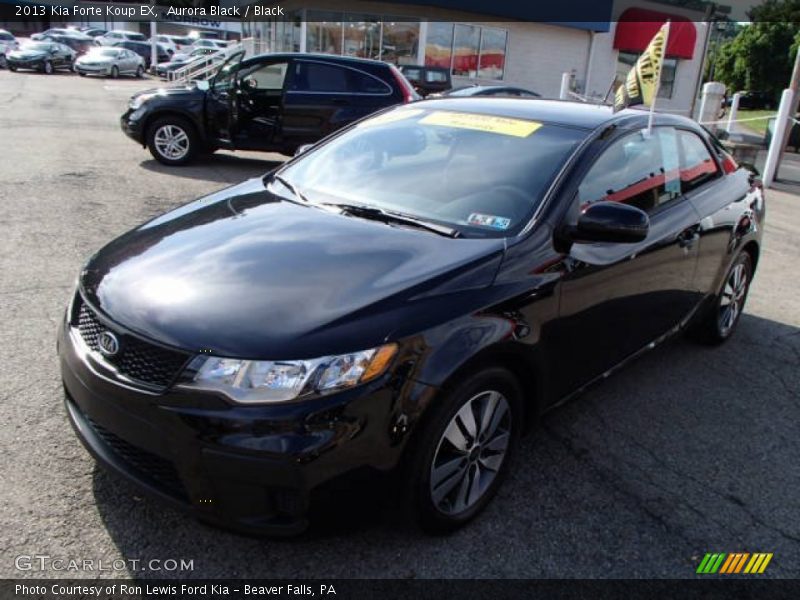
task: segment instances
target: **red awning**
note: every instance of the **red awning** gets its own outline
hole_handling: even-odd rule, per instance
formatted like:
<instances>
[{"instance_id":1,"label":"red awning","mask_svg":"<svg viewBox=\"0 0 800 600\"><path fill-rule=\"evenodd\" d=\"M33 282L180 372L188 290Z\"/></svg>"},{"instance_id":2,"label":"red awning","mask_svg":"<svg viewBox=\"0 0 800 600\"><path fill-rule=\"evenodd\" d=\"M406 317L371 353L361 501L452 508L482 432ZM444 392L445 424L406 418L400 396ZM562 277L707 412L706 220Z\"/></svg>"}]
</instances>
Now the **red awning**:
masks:
<instances>
[{"instance_id":1,"label":"red awning","mask_svg":"<svg viewBox=\"0 0 800 600\"><path fill-rule=\"evenodd\" d=\"M694 23L685 17L638 8L629 8L623 12L617 25L614 41L614 48L623 51L638 53L643 52L659 29L667 20L671 20L666 56L672 58L680 58L689 59L693 57L697 33Z\"/></svg>"}]
</instances>

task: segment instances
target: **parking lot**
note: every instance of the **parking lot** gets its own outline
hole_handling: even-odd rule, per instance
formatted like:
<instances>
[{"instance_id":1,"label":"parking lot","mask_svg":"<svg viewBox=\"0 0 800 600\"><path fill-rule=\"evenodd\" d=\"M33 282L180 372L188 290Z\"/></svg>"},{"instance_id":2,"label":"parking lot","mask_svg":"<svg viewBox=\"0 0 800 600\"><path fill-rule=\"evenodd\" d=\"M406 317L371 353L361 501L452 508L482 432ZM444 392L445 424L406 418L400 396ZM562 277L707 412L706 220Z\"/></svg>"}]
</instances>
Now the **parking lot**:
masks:
<instances>
[{"instance_id":1,"label":"parking lot","mask_svg":"<svg viewBox=\"0 0 800 600\"><path fill-rule=\"evenodd\" d=\"M36 555L74 559L193 560L193 572L109 571L101 576L165 577L527 577L691 577L705 552L772 552L775 557L763 577L800 577L800 239L800 196L779 192L768 194L768 225L760 265L740 329L729 344L711 350L678 338L547 417L539 430L525 438L511 477L486 512L467 528L447 537L429 537L400 525L391 501L357 504L301 539L280 541L246 538L210 528L156 502L140 497L135 489L98 469L75 437L64 414L54 335L81 264L102 244L144 220L198 196L267 171L282 158L277 155L221 152L192 166L172 169L160 165L119 131L118 119L131 92L154 85L155 81L90 79L66 73L48 76L0 71L0 262L0 321L4 324L0 360L2 391L0 539L0 576L97 577L98 572L18 571L15 556Z\"/></svg>"}]
</instances>

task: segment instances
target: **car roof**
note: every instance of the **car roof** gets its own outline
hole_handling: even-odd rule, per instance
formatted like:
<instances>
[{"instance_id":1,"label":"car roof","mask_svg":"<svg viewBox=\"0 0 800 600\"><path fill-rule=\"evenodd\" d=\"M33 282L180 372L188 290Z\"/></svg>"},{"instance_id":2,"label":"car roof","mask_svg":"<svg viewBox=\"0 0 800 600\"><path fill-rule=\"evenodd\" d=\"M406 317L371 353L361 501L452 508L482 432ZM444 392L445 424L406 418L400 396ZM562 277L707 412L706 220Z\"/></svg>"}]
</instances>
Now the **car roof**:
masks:
<instances>
[{"instance_id":1,"label":"car roof","mask_svg":"<svg viewBox=\"0 0 800 600\"><path fill-rule=\"evenodd\" d=\"M250 57L243 61L248 63L253 62L267 58L288 59L292 59L321 60L341 64L387 66L387 63L381 61L370 59L329 54L315 53L285 52L287 53L266 53Z\"/></svg>"},{"instance_id":2,"label":"car roof","mask_svg":"<svg viewBox=\"0 0 800 600\"><path fill-rule=\"evenodd\" d=\"M611 106L559 100L551 100L532 98L512 98L477 96L469 97L443 96L438 98L421 101L414 104L422 107L485 114L495 116L524 119L590 130L614 124L621 128L646 127L649 111L638 109L625 109L615 113ZM655 112L654 121L655 125L682 125L697 129L697 123L685 117Z\"/></svg>"}]
</instances>

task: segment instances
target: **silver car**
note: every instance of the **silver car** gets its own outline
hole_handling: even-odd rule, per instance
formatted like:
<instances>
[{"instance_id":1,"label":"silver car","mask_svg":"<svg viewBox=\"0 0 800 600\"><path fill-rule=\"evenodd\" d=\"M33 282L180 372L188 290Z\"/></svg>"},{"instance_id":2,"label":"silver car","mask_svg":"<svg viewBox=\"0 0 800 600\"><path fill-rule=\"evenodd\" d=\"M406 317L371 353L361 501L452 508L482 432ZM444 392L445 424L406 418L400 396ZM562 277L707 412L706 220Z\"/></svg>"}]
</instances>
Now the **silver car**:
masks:
<instances>
[{"instance_id":1,"label":"silver car","mask_svg":"<svg viewBox=\"0 0 800 600\"><path fill-rule=\"evenodd\" d=\"M94 74L108 76L115 78L121 75L126 74L142 77L145 71L145 61L141 56L125 48L111 47L98 47L91 50L76 60L74 70L80 75Z\"/></svg>"},{"instance_id":2,"label":"silver car","mask_svg":"<svg viewBox=\"0 0 800 600\"><path fill-rule=\"evenodd\" d=\"M0 29L0 68L6 68L7 65L6 60L6 55L15 50L19 49L19 44L15 37L9 32L3 29Z\"/></svg>"}]
</instances>

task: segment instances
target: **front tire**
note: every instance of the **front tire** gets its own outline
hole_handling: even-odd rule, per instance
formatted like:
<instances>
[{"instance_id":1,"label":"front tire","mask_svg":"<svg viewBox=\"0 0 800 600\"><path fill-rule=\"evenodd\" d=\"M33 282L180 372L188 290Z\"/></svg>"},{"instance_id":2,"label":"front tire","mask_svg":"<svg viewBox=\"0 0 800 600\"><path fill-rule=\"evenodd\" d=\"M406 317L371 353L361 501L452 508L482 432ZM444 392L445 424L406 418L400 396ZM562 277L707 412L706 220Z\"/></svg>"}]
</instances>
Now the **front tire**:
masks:
<instances>
[{"instance_id":1,"label":"front tire","mask_svg":"<svg viewBox=\"0 0 800 600\"><path fill-rule=\"evenodd\" d=\"M192 124L185 119L178 117L167 117L157 120L148 128L147 141L148 148L154 158L163 164L170 166L177 166L187 164L193 159L197 151L199 144L198 136Z\"/></svg>"},{"instance_id":2,"label":"front tire","mask_svg":"<svg viewBox=\"0 0 800 600\"><path fill-rule=\"evenodd\" d=\"M43 71L44 73L49 75L53 73L54 69L52 63L49 61L45 61L43 65Z\"/></svg>"},{"instance_id":3,"label":"front tire","mask_svg":"<svg viewBox=\"0 0 800 600\"><path fill-rule=\"evenodd\" d=\"M110 73L110 77L116 80L119 76L119 70L117 66L113 66Z\"/></svg>"},{"instance_id":4,"label":"front tire","mask_svg":"<svg viewBox=\"0 0 800 600\"><path fill-rule=\"evenodd\" d=\"M412 519L427 531L440 533L454 530L464 525L479 514L489 503L505 477L512 456L518 443L522 427L523 393L515 377L502 367L490 367L477 372L438 399L429 418L413 440L416 444L408 458L405 477L406 506Z\"/></svg>"},{"instance_id":5,"label":"front tire","mask_svg":"<svg viewBox=\"0 0 800 600\"><path fill-rule=\"evenodd\" d=\"M725 277L725 282L721 291L715 300L712 308L697 324L694 329L695 338L704 343L715 345L721 344L732 336L740 320L746 301L753 274L753 267L752 260L748 252L743 251L737 256Z\"/></svg>"},{"instance_id":6,"label":"front tire","mask_svg":"<svg viewBox=\"0 0 800 600\"><path fill-rule=\"evenodd\" d=\"M138 78L142 78L144 75L144 70L142 66L140 64L137 68L136 73L136 77Z\"/></svg>"},{"instance_id":7,"label":"front tire","mask_svg":"<svg viewBox=\"0 0 800 600\"><path fill-rule=\"evenodd\" d=\"M4 69L8 67L7 62L6 56L4 54L0 54L0 68Z\"/></svg>"}]
</instances>

